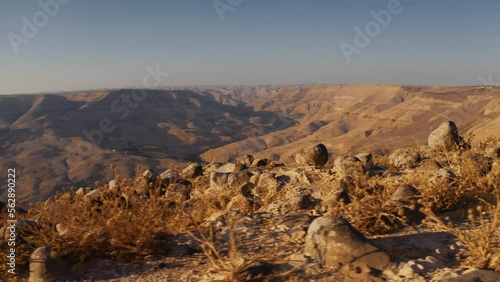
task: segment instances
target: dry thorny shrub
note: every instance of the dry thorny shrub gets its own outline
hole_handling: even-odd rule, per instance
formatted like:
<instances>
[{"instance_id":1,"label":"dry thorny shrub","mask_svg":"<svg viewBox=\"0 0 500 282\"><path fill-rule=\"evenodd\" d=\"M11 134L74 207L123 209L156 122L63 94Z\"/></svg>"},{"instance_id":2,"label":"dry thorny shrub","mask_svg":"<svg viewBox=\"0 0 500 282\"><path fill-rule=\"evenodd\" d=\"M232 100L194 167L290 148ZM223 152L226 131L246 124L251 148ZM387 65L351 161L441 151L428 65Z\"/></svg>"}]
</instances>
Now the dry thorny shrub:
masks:
<instances>
[{"instance_id":1,"label":"dry thorny shrub","mask_svg":"<svg viewBox=\"0 0 500 282\"><path fill-rule=\"evenodd\" d=\"M360 174L358 177L340 183L341 191L348 195L348 203L343 199L337 200L328 206L328 213L337 216L345 217L355 227L359 230L367 233L376 234L383 234L388 233L406 224L407 220L404 213L404 207L401 203L390 200L393 191L379 184L381 178L377 177L370 178Z\"/></svg>"},{"instance_id":2,"label":"dry thorny shrub","mask_svg":"<svg viewBox=\"0 0 500 282\"><path fill-rule=\"evenodd\" d=\"M450 180L442 180L430 185L420 184L422 196L421 202L425 207L421 210L427 217L426 221L439 230L451 233L467 247L467 259L462 263L466 266L473 266L500 271L500 166L491 166L491 161L484 156L484 150L490 145L498 144L498 140L490 139L484 143L466 150L457 150L449 152L437 152L437 157L443 167L448 168L456 174L456 178ZM457 215L466 215L465 220L466 227L456 226ZM446 211L452 211L452 213L442 213Z\"/></svg>"},{"instance_id":3,"label":"dry thorny shrub","mask_svg":"<svg viewBox=\"0 0 500 282\"><path fill-rule=\"evenodd\" d=\"M449 217L442 217L434 213L431 208L426 208L422 210L427 215L427 222L434 226L439 230L451 233L467 247L467 258L463 264L467 266L475 266L481 268L487 268L500 271L500 207L499 203L500 199L500 187L497 186L496 192L497 200L495 205L486 203L477 206L476 209L468 209L468 221L471 225L467 228L460 228L453 223Z\"/></svg>"},{"instance_id":4,"label":"dry thorny shrub","mask_svg":"<svg viewBox=\"0 0 500 282\"><path fill-rule=\"evenodd\" d=\"M147 195L138 198L130 185L139 185L131 180L123 180L120 184L120 188L116 191L112 191L105 187L97 188L100 192L100 196L90 200L86 200L76 194L67 193L55 196L51 202L42 203L31 209L31 213L37 220L39 226L38 239L61 256L76 260L82 260L93 256L112 257L126 259L152 254L161 250L166 250L165 246L168 241L168 236L177 230L178 221L182 220L177 211L178 207L172 206L167 198L158 195L152 188Z\"/></svg>"},{"instance_id":5,"label":"dry thorny shrub","mask_svg":"<svg viewBox=\"0 0 500 282\"><path fill-rule=\"evenodd\" d=\"M206 230L197 224L194 218L190 216L192 222L195 226L195 232L188 231L192 238L199 242L204 254L206 255L213 272L220 274L215 277L216 281L290 281L289 278L293 278L292 273L295 269L285 270L276 270L277 266L269 253L262 255L251 255L238 251L238 246L236 230L237 221L234 217L229 219L229 246L225 249L223 244L217 242L213 226L210 224Z\"/></svg>"}]
</instances>

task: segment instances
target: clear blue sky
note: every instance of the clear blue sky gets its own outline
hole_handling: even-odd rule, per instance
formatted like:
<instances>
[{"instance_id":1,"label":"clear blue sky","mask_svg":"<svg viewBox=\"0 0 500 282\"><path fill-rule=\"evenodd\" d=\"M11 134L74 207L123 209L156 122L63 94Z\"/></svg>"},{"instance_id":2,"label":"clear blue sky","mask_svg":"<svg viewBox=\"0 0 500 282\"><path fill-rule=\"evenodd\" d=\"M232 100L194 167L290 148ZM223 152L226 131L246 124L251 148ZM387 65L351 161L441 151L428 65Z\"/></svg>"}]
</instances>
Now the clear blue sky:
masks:
<instances>
[{"instance_id":1,"label":"clear blue sky","mask_svg":"<svg viewBox=\"0 0 500 282\"><path fill-rule=\"evenodd\" d=\"M14 33L22 37L23 16L33 23L33 15L42 10L39 1L0 0L0 94L141 86L146 66L159 64L162 70L171 74L162 82L165 86L188 85L233 85L327 83L374 83L444 85L479 85L478 77L491 75L500 81L500 0L401 0L402 12L393 14L390 23L358 54L353 54L351 64L347 62L339 46L343 41L354 46L355 27L364 28L373 18L369 11L387 9L388 0L309 0L245 0L231 11L225 12L221 21L211 0L120 0L73 0L61 6L59 12L31 38L18 46L18 54L14 52L8 33Z\"/></svg>"}]
</instances>

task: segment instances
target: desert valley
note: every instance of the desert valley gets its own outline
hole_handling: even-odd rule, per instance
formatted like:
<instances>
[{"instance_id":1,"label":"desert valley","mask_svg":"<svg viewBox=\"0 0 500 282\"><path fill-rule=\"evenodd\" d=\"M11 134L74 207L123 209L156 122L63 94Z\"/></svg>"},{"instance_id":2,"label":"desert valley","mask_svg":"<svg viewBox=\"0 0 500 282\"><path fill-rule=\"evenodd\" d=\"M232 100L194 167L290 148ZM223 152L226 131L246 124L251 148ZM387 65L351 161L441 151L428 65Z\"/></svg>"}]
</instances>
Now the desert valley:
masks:
<instances>
[{"instance_id":1,"label":"desert valley","mask_svg":"<svg viewBox=\"0 0 500 282\"><path fill-rule=\"evenodd\" d=\"M444 281L498 281L500 268L500 207L500 87L488 86L457 87L377 85L323 85L166 88L162 90L123 89L49 94L5 95L0 97L0 165L3 172L15 167L17 211L16 235L18 279L33 281ZM10 231L5 224L1 229L3 252L9 241ZM4 271L9 264L8 254L2 254ZM2 190L2 202L9 198L7 190ZM3 217L8 220L8 207L3 207Z\"/></svg>"},{"instance_id":2,"label":"desert valley","mask_svg":"<svg viewBox=\"0 0 500 282\"><path fill-rule=\"evenodd\" d=\"M139 91L130 89L61 94L0 96L0 142L1 170L16 166L18 173L18 201L24 206L31 202L44 201L62 189L93 186L95 181L109 182L114 176L108 165L115 164L121 176L132 177L142 172L136 170L139 165L161 171L173 164L183 167L192 162L227 162L248 154L293 165L295 153L305 147L319 143L324 143L333 157L346 153L377 152L388 153L401 146L426 145L429 133L445 121L453 120L461 130L466 130L474 134L476 143L491 137L500 137L500 88L491 86L457 87L431 87L384 85L358 85L314 86L247 87L220 87L161 90L147 90L139 102L132 99L132 93Z\"/></svg>"}]
</instances>

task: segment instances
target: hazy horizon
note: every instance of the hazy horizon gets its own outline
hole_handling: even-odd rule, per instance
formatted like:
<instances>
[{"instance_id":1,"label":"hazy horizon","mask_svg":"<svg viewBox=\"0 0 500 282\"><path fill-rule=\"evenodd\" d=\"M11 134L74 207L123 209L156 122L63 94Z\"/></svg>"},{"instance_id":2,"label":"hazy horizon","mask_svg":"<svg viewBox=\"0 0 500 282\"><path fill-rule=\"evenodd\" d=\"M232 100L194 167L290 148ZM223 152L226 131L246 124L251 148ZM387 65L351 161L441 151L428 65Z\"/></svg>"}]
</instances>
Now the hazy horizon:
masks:
<instances>
[{"instance_id":1,"label":"hazy horizon","mask_svg":"<svg viewBox=\"0 0 500 282\"><path fill-rule=\"evenodd\" d=\"M0 2L0 51L3 55L0 66L0 94L34 93L142 87L147 67L159 66L162 72L170 74L161 81L160 87L166 87L313 84L376 84L464 86L497 83L500 79L500 57L497 50L500 45L500 1L413 1L409 0L345 1L252 1L248 0L182 1L121 1L117 4L102 1L60 0L22 1L9 0ZM372 22L378 23L378 28L365 46L356 46L357 27L367 34L365 27ZM384 24L372 14L390 10L390 4L395 11ZM351 54L348 61L341 44L357 47L358 52ZM36 27L35 21L43 22L25 37L26 20Z\"/></svg>"}]
</instances>

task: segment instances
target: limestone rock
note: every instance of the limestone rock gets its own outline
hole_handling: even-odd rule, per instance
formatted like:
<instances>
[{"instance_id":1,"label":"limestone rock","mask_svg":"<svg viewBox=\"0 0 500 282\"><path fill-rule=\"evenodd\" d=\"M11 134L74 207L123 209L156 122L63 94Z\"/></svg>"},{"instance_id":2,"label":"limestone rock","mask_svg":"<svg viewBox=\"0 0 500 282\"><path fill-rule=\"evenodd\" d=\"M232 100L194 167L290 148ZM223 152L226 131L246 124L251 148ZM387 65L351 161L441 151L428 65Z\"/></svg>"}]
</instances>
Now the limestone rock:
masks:
<instances>
[{"instance_id":1,"label":"limestone rock","mask_svg":"<svg viewBox=\"0 0 500 282\"><path fill-rule=\"evenodd\" d=\"M168 185L172 183L179 182L179 180L181 180L179 173L171 169L167 169L159 175L159 177L163 184Z\"/></svg>"},{"instance_id":2,"label":"limestone rock","mask_svg":"<svg viewBox=\"0 0 500 282\"><path fill-rule=\"evenodd\" d=\"M365 168L368 169L372 167L373 165L373 157L371 153L367 152L363 152L354 156L359 159L362 163Z\"/></svg>"},{"instance_id":3,"label":"limestone rock","mask_svg":"<svg viewBox=\"0 0 500 282\"><path fill-rule=\"evenodd\" d=\"M400 148L392 153L389 157L390 162L395 166L400 169L411 169L416 167L419 163L421 158L419 152L412 148Z\"/></svg>"},{"instance_id":4,"label":"limestone rock","mask_svg":"<svg viewBox=\"0 0 500 282\"><path fill-rule=\"evenodd\" d=\"M83 197L84 203L88 205L88 204L97 203L101 200L101 194L99 190L92 190L84 195Z\"/></svg>"},{"instance_id":5,"label":"limestone rock","mask_svg":"<svg viewBox=\"0 0 500 282\"><path fill-rule=\"evenodd\" d=\"M500 147L488 147L490 148L486 148L485 151L484 156L491 159L500 159Z\"/></svg>"},{"instance_id":6,"label":"limestone rock","mask_svg":"<svg viewBox=\"0 0 500 282\"><path fill-rule=\"evenodd\" d=\"M58 223L57 225L56 223L56 231L57 231L59 236L63 236L67 234L70 230L66 225L62 223Z\"/></svg>"},{"instance_id":7,"label":"limestone rock","mask_svg":"<svg viewBox=\"0 0 500 282\"><path fill-rule=\"evenodd\" d=\"M228 178L230 174L231 173L226 173L212 172L210 175L210 187L213 189L221 189L227 185Z\"/></svg>"},{"instance_id":8,"label":"limestone rock","mask_svg":"<svg viewBox=\"0 0 500 282\"><path fill-rule=\"evenodd\" d=\"M328 152L326 148L323 144L317 144L317 145L310 147L304 149L298 152L295 156L295 160L297 164L302 165L309 165L317 167L323 167L327 163L328 159Z\"/></svg>"},{"instance_id":9,"label":"limestone rock","mask_svg":"<svg viewBox=\"0 0 500 282\"><path fill-rule=\"evenodd\" d=\"M310 225L307 232L305 246L305 254L310 256L325 266L331 267L337 270L343 266L355 261L369 267L383 271L390 265L390 257L385 253L369 243L369 241L345 219L338 217L328 216L324 216L315 219Z\"/></svg>"},{"instance_id":10,"label":"limestone rock","mask_svg":"<svg viewBox=\"0 0 500 282\"><path fill-rule=\"evenodd\" d=\"M453 121L446 121L440 125L437 129L430 133L428 140L428 145L433 149L443 149L448 151L452 149L459 144L459 140L458 129Z\"/></svg>"},{"instance_id":11,"label":"limestone rock","mask_svg":"<svg viewBox=\"0 0 500 282\"><path fill-rule=\"evenodd\" d=\"M218 171L216 170L222 165L218 163L211 163L207 165L204 169L204 173L209 175L210 173L214 172Z\"/></svg>"},{"instance_id":12,"label":"limestone rock","mask_svg":"<svg viewBox=\"0 0 500 282\"><path fill-rule=\"evenodd\" d=\"M109 186L109 190L116 191L118 188L118 180L114 179L110 181L108 185Z\"/></svg>"},{"instance_id":13,"label":"limestone rock","mask_svg":"<svg viewBox=\"0 0 500 282\"><path fill-rule=\"evenodd\" d=\"M75 193L75 197L79 197L80 198L84 196L86 191L85 190L83 187L80 187Z\"/></svg>"},{"instance_id":14,"label":"limestone rock","mask_svg":"<svg viewBox=\"0 0 500 282\"><path fill-rule=\"evenodd\" d=\"M143 177L148 181L152 181L156 174L151 170L150 169L146 169L141 175Z\"/></svg>"},{"instance_id":15,"label":"limestone rock","mask_svg":"<svg viewBox=\"0 0 500 282\"><path fill-rule=\"evenodd\" d=\"M254 159L255 158L251 155L246 155L241 161L242 164L248 167L252 166Z\"/></svg>"},{"instance_id":16,"label":"limestone rock","mask_svg":"<svg viewBox=\"0 0 500 282\"><path fill-rule=\"evenodd\" d=\"M228 175L227 183L228 187L233 188L241 188L241 187L249 182L252 175L250 172L246 171L242 171L238 172L232 173Z\"/></svg>"},{"instance_id":17,"label":"limestone rock","mask_svg":"<svg viewBox=\"0 0 500 282\"><path fill-rule=\"evenodd\" d=\"M188 179L195 178L202 175L203 173L203 169L201 164L197 163L191 163L191 164L186 167L186 168L182 170L181 174L183 178Z\"/></svg>"},{"instance_id":18,"label":"limestone rock","mask_svg":"<svg viewBox=\"0 0 500 282\"><path fill-rule=\"evenodd\" d=\"M73 265L68 262L56 257L52 257L50 249L46 246L38 248L31 254L29 268L29 280L27 281L34 282L65 281L70 281L68 276Z\"/></svg>"},{"instance_id":19,"label":"limestone rock","mask_svg":"<svg viewBox=\"0 0 500 282\"><path fill-rule=\"evenodd\" d=\"M50 248L46 247L40 247L33 252L31 256L29 282L40 282L47 281L46 279L48 275L47 271L47 267L46 263L49 258L50 260Z\"/></svg>"},{"instance_id":20,"label":"limestone rock","mask_svg":"<svg viewBox=\"0 0 500 282\"><path fill-rule=\"evenodd\" d=\"M336 158L334 162L334 171L336 172L340 179L344 179L349 177L353 177L359 174L364 174L366 170L365 169L361 161L357 157L346 155L341 155Z\"/></svg>"}]
</instances>

